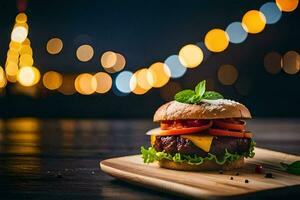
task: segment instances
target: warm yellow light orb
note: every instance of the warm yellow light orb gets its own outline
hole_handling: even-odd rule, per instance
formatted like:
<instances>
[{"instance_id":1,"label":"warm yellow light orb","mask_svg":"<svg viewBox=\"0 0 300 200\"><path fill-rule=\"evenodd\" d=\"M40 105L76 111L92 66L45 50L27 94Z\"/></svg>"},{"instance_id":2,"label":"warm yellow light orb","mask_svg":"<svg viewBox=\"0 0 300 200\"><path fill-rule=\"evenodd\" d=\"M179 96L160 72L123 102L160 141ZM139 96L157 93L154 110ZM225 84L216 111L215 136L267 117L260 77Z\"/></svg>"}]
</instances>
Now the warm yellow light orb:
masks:
<instances>
[{"instance_id":1,"label":"warm yellow light orb","mask_svg":"<svg viewBox=\"0 0 300 200\"><path fill-rule=\"evenodd\" d=\"M94 51L92 47L93 46L88 45L82 45L77 49L76 54L76 55L78 59L79 60L83 62L86 62L93 58L94 53Z\"/></svg>"},{"instance_id":2,"label":"warm yellow light orb","mask_svg":"<svg viewBox=\"0 0 300 200\"><path fill-rule=\"evenodd\" d=\"M264 15L264 14L257 10L250 10L243 16L242 21L243 28L244 28L246 32L254 34L261 32L265 27L266 23L266 19Z\"/></svg>"},{"instance_id":3,"label":"warm yellow light orb","mask_svg":"<svg viewBox=\"0 0 300 200\"><path fill-rule=\"evenodd\" d=\"M276 0L276 3L280 10L284 11L285 12L290 12L294 11L297 7L299 2L299 0Z\"/></svg>"},{"instance_id":4,"label":"warm yellow light orb","mask_svg":"<svg viewBox=\"0 0 300 200\"><path fill-rule=\"evenodd\" d=\"M149 83L152 87L158 88L163 86L168 83L169 80L171 75L169 67L166 64L159 62L152 64L148 70L147 79Z\"/></svg>"},{"instance_id":5,"label":"warm yellow light orb","mask_svg":"<svg viewBox=\"0 0 300 200\"><path fill-rule=\"evenodd\" d=\"M139 73L142 71L140 70L139 70L137 71L131 76L130 81L130 88L131 92L138 95L142 95L146 93L148 90L141 87L139 82L142 81L138 79L140 78Z\"/></svg>"},{"instance_id":6,"label":"warm yellow light orb","mask_svg":"<svg viewBox=\"0 0 300 200\"><path fill-rule=\"evenodd\" d=\"M11 40L15 42L22 43L26 38L28 34L28 30L25 27L21 26L15 26L13 29L13 30L11 34Z\"/></svg>"},{"instance_id":7,"label":"warm yellow light orb","mask_svg":"<svg viewBox=\"0 0 300 200\"><path fill-rule=\"evenodd\" d=\"M206 46L210 51L215 52L221 52L225 50L228 47L229 43L229 37L228 35L224 30L220 29L212 29L207 33L205 37L205 41L204 41Z\"/></svg>"},{"instance_id":8,"label":"warm yellow light orb","mask_svg":"<svg viewBox=\"0 0 300 200\"><path fill-rule=\"evenodd\" d=\"M30 46L31 43L29 38L26 38L22 43L22 45L26 46Z\"/></svg>"},{"instance_id":9,"label":"warm yellow light orb","mask_svg":"<svg viewBox=\"0 0 300 200\"><path fill-rule=\"evenodd\" d=\"M46 88L50 90L55 90L57 89L62 85L63 79L62 75L59 73L54 71L50 71L46 73L45 73L43 77L43 83Z\"/></svg>"},{"instance_id":10,"label":"warm yellow light orb","mask_svg":"<svg viewBox=\"0 0 300 200\"><path fill-rule=\"evenodd\" d=\"M27 31L28 33L29 27L27 23L16 23L14 26L14 28L19 27L24 27ZM24 41L25 41L25 40L24 39Z\"/></svg>"},{"instance_id":11,"label":"warm yellow light orb","mask_svg":"<svg viewBox=\"0 0 300 200\"><path fill-rule=\"evenodd\" d=\"M0 65L0 88L4 88L6 86L7 82L6 78L5 73L2 67Z\"/></svg>"},{"instance_id":12,"label":"warm yellow light orb","mask_svg":"<svg viewBox=\"0 0 300 200\"><path fill-rule=\"evenodd\" d=\"M9 48L13 50L18 51L21 49L22 45L23 44L18 42L12 41L11 41L9 45Z\"/></svg>"},{"instance_id":13,"label":"warm yellow light orb","mask_svg":"<svg viewBox=\"0 0 300 200\"><path fill-rule=\"evenodd\" d=\"M197 46L192 44L190 44L183 47L182 47L179 53L179 58L182 65L188 68L194 68L198 66L203 60L203 53L201 49Z\"/></svg>"},{"instance_id":14,"label":"warm yellow light orb","mask_svg":"<svg viewBox=\"0 0 300 200\"><path fill-rule=\"evenodd\" d=\"M112 85L112 79L110 75L104 72L99 72L94 75L94 76L97 82L97 86L96 91L98 93L105 93L109 91L111 89Z\"/></svg>"},{"instance_id":15,"label":"warm yellow light orb","mask_svg":"<svg viewBox=\"0 0 300 200\"><path fill-rule=\"evenodd\" d=\"M113 52L111 51L107 51L102 55L100 60L101 64L106 71L110 73L113 73L118 72L124 69L125 65L126 65L126 61L124 56L118 53Z\"/></svg>"},{"instance_id":16,"label":"warm yellow light orb","mask_svg":"<svg viewBox=\"0 0 300 200\"><path fill-rule=\"evenodd\" d=\"M26 54L24 54L20 56L20 65L21 67L26 66L32 66L33 64L33 60L32 55Z\"/></svg>"},{"instance_id":17,"label":"warm yellow light orb","mask_svg":"<svg viewBox=\"0 0 300 200\"><path fill-rule=\"evenodd\" d=\"M46 48L48 53L51 54L56 54L60 53L63 47L63 43L61 39L57 38L54 38L50 39L47 43Z\"/></svg>"},{"instance_id":18,"label":"warm yellow light orb","mask_svg":"<svg viewBox=\"0 0 300 200\"><path fill-rule=\"evenodd\" d=\"M31 47L28 45L22 45L20 52L21 55L27 54L32 56L33 52Z\"/></svg>"},{"instance_id":19,"label":"warm yellow light orb","mask_svg":"<svg viewBox=\"0 0 300 200\"><path fill-rule=\"evenodd\" d=\"M23 86L32 86L38 83L40 79L40 73L38 69L34 67L26 66L26 67L21 67L18 73L18 77L17 78L19 83Z\"/></svg>"},{"instance_id":20,"label":"warm yellow light orb","mask_svg":"<svg viewBox=\"0 0 300 200\"><path fill-rule=\"evenodd\" d=\"M18 52L12 49L8 49L10 50L7 52L7 57L6 62L9 63L13 63L18 64L19 59L19 55Z\"/></svg>"},{"instance_id":21,"label":"warm yellow light orb","mask_svg":"<svg viewBox=\"0 0 300 200\"><path fill-rule=\"evenodd\" d=\"M92 75L87 73L82 73L84 74L80 74L75 80L75 89L81 94L86 95L90 95L94 93L96 91L97 87L97 82L96 78Z\"/></svg>"},{"instance_id":22,"label":"warm yellow light orb","mask_svg":"<svg viewBox=\"0 0 300 200\"><path fill-rule=\"evenodd\" d=\"M117 55L116 53L111 51L106 51L108 52L103 53L100 60L101 64L102 65L104 69L113 68L115 65L117 61Z\"/></svg>"},{"instance_id":23,"label":"warm yellow light orb","mask_svg":"<svg viewBox=\"0 0 300 200\"><path fill-rule=\"evenodd\" d=\"M24 13L19 13L16 17L15 19L16 23L23 23L27 22L27 15Z\"/></svg>"},{"instance_id":24,"label":"warm yellow light orb","mask_svg":"<svg viewBox=\"0 0 300 200\"><path fill-rule=\"evenodd\" d=\"M7 81L12 83L16 83L17 81L17 75L14 76L6 75Z\"/></svg>"},{"instance_id":25,"label":"warm yellow light orb","mask_svg":"<svg viewBox=\"0 0 300 200\"><path fill-rule=\"evenodd\" d=\"M148 69L144 68L142 69L140 69L137 73L137 82L138 86L145 90L147 90L151 89L152 86L150 84L147 77L148 75Z\"/></svg>"},{"instance_id":26,"label":"warm yellow light orb","mask_svg":"<svg viewBox=\"0 0 300 200\"><path fill-rule=\"evenodd\" d=\"M12 62L8 62L5 68L6 74L9 76L16 76L18 73L18 66L17 64Z\"/></svg>"}]
</instances>

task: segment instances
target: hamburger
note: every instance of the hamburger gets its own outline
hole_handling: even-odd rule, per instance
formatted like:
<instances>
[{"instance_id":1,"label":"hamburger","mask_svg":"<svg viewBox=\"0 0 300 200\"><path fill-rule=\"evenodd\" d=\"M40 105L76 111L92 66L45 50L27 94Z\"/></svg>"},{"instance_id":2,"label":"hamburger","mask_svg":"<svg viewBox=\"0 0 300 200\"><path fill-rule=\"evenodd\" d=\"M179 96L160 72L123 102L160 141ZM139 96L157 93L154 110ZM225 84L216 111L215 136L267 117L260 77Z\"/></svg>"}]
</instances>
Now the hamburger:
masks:
<instances>
[{"instance_id":1,"label":"hamburger","mask_svg":"<svg viewBox=\"0 0 300 200\"><path fill-rule=\"evenodd\" d=\"M247 130L245 119L251 119L251 115L247 107L242 104L232 100L224 99L222 95L216 92L210 91L205 91L205 81L201 81L194 90L185 90L180 92L175 95L175 100L162 105L155 113L152 121L160 123L160 127L146 132L150 136L151 146L147 149L143 147L141 149L142 157L145 163L159 162L159 167L177 170L195 171L208 170L230 170L240 168L244 166L244 159L254 157L254 151L255 143L252 138L252 133Z\"/></svg>"}]
</instances>

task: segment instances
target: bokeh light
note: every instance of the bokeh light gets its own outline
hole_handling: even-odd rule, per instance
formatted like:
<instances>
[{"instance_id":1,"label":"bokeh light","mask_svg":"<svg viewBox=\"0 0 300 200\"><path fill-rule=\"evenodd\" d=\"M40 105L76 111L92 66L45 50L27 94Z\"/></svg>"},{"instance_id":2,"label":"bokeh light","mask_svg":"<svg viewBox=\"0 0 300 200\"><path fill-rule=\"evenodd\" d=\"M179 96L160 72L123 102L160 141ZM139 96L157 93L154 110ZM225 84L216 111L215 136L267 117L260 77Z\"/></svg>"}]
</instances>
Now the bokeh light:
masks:
<instances>
[{"instance_id":1,"label":"bokeh light","mask_svg":"<svg viewBox=\"0 0 300 200\"><path fill-rule=\"evenodd\" d=\"M286 12L290 12L294 11L297 7L299 2L299 0L276 0L276 3L279 8L283 11Z\"/></svg>"},{"instance_id":2,"label":"bokeh light","mask_svg":"<svg viewBox=\"0 0 300 200\"><path fill-rule=\"evenodd\" d=\"M9 48L15 50L15 51L19 51L21 49L22 45L22 43L16 42L15 41L11 41L9 45Z\"/></svg>"},{"instance_id":3,"label":"bokeh light","mask_svg":"<svg viewBox=\"0 0 300 200\"><path fill-rule=\"evenodd\" d=\"M97 82L96 92L99 93L104 93L108 92L111 89L112 85L112 79L110 75L104 72L99 72L94 75L94 76Z\"/></svg>"},{"instance_id":4,"label":"bokeh light","mask_svg":"<svg viewBox=\"0 0 300 200\"><path fill-rule=\"evenodd\" d=\"M17 81L17 75L14 76L6 75L7 81L8 81L12 83L18 82Z\"/></svg>"},{"instance_id":5,"label":"bokeh light","mask_svg":"<svg viewBox=\"0 0 300 200\"><path fill-rule=\"evenodd\" d=\"M148 90L152 88L150 87L152 87L148 81L148 77L147 79L148 73L148 69L144 68L142 70L141 68L137 74L138 86L142 88L143 89Z\"/></svg>"},{"instance_id":6,"label":"bokeh light","mask_svg":"<svg viewBox=\"0 0 300 200\"><path fill-rule=\"evenodd\" d=\"M281 11L276 4L277 3L271 2L267 2L261 6L260 11L261 12L263 13L266 19L266 23L269 24L273 24L279 21L282 15L282 13Z\"/></svg>"},{"instance_id":7,"label":"bokeh light","mask_svg":"<svg viewBox=\"0 0 300 200\"><path fill-rule=\"evenodd\" d=\"M201 49L197 46L197 45L189 44L185 46L181 48L181 49L179 52L179 59L182 65L183 65L188 68L194 68L200 65L200 64L203 60L203 53Z\"/></svg>"},{"instance_id":8,"label":"bokeh light","mask_svg":"<svg viewBox=\"0 0 300 200\"><path fill-rule=\"evenodd\" d=\"M76 52L76 55L78 59L79 60L83 62L87 62L87 61L91 60L94 54L94 50L93 50L92 46L85 44L86 45L82 45L79 47L78 48Z\"/></svg>"},{"instance_id":9,"label":"bokeh light","mask_svg":"<svg viewBox=\"0 0 300 200\"><path fill-rule=\"evenodd\" d=\"M229 37L229 41L236 44L240 43L246 40L248 34L243 27L242 23L238 22L234 22L230 24L229 24L227 28L226 27L226 31Z\"/></svg>"},{"instance_id":10,"label":"bokeh light","mask_svg":"<svg viewBox=\"0 0 300 200\"><path fill-rule=\"evenodd\" d=\"M10 63L10 62L6 65L5 70L7 75L10 76L16 76L18 73L18 65L14 63Z\"/></svg>"},{"instance_id":11,"label":"bokeh light","mask_svg":"<svg viewBox=\"0 0 300 200\"><path fill-rule=\"evenodd\" d=\"M55 90L57 89L62 85L63 81L63 76L59 73L54 71L50 71L46 73L45 73L43 77L43 83L46 88L50 90Z\"/></svg>"},{"instance_id":12,"label":"bokeh light","mask_svg":"<svg viewBox=\"0 0 300 200\"><path fill-rule=\"evenodd\" d=\"M162 98L166 101L170 101L174 99L174 95L178 92L182 90L182 89L179 83L173 82L169 82L169 83L160 89L160 94Z\"/></svg>"},{"instance_id":13,"label":"bokeh light","mask_svg":"<svg viewBox=\"0 0 300 200\"><path fill-rule=\"evenodd\" d=\"M218 71L218 78L220 82L224 85L231 85L235 83L238 77L238 72L236 68L232 65L225 64L227 65L221 65Z\"/></svg>"},{"instance_id":14,"label":"bokeh light","mask_svg":"<svg viewBox=\"0 0 300 200\"><path fill-rule=\"evenodd\" d=\"M16 23L26 23L27 21L27 15L24 13L19 13L16 17L15 19Z\"/></svg>"},{"instance_id":15,"label":"bokeh light","mask_svg":"<svg viewBox=\"0 0 300 200\"><path fill-rule=\"evenodd\" d=\"M266 54L264 58L264 64L266 71L270 73L271 74L276 74L280 72L282 67L282 57L279 53L275 52L271 52L267 54Z\"/></svg>"},{"instance_id":16,"label":"bokeh light","mask_svg":"<svg viewBox=\"0 0 300 200\"><path fill-rule=\"evenodd\" d=\"M75 87L76 91L80 93L81 94L86 95L90 95L96 92L97 86L97 82L96 78L92 75L87 73L83 73L78 76L77 77L75 80Z\"/></svg>"},{"instance_id":17,"label":"bokeh light","mask_svg":"<svg viewBox=\"0 0 300 200\"><path fill-rule=\"evenodd\" d=\"M0 88L4 88L6 86L7 82L5 73L2 67L0 65Z\"/></svg>"},{"instance_id":18,"label":"bokeh light","mask_svg":"<svg viewBox=\"0 0 300 200\"><path fill-rule=\"evenodd\" d=\"M30 40L31 39L27 38L22 42L22 45L26 45L25 46L27 45L30 46L31 44Z\"/></svg>"},{"instance_id":19,"label":"bokeh light","mask_svg":"<svg viewBox=\"0 0 300 200\"><path fill-rule=\"evenodd\" d=\"M18 73L18 78L17 76L18 82L23 86L27 86L25 87L32 86L38 83L40 79L40 73L38 69L34 67L26 66L28 67L24 67L20 68L19 72Z\"/></svg>"},{"instance_id":20,"label":"bokeh light","mask_svg":"<svg viewBox=\"0 0 300 200\"><path fill-rule=\"evenodd\" d=\"M104 68L112 68L115 64L117 61L117 55L116 53L111 51L106 51L108 52L103 53L100 60L101 64Z\"/></svg>"},{"instance_id":21,"label":"bokeh light","mask_svg":"<svg viewBox=\"0 0 300 200\"><path fill-rule=\"evenodd\" d=\"M124 56L121 54L110 51L107 51L102 55L100 60L101 64L106 71L110 73L115 73L120 71L123 70L126 64L126 60Z\"/></svg>"},{"instance_id":22,"label":"bokeh light","mask_svg":"<svg viewBox=\"0 0 300 200\"><path fill-rule=\"evenodd\" d=\"M61 87L59 87L58 91L65 95L71 95L75 93L76 93L75 87L74 84L76 76L72 75L64 75L63 80Z\"/></svg>"},{"instance_id":23,"label":"bokeh light","mask_svg":"<svg viewBox=\"0 0 300 200\"><path fill-rule=\"evenodd\" d=\"M15 42L21 43L26 39L28 34L28 30L23 26L15 26L13 29L13 30L11 34L11 40Z\"/></svg>"},{"instance_id":24,"label":"bokeh light","mask_svg":"<svg viewBox=\"0 0 300 200\"><path fill-rule=\"evenodd\" d=\"M27 54L32 56L33 54L32 48L28 45L24 45L22 44L21 48L19 53L22 55Z\"/></svg>"},{"instance_id":25,"label":"bokeh light","mask_svg":"<svg viewBox=\"0 0 300 200\"><path fill-rule=\"evenodd\" d=\"M46 48L48 53L51 54L56 54L60 53L63 47L63 43L61 39L57 38L54 38L50 39L47 43Z\"/></svg>"},{"instance_id":26,"label":"bokeh light","mask_svg":"<svg viewBox=\"0 0 300 200\"><path fill-rule=\"evenodd\" d=\"M255 34L260 32L264 30L266 23L266 19L264 15L264 14L257 10L250 10L243 16L242 20L243 28L245 28L245 32L246 31L249 33Z\"/></svg>"},{"instance_id":27,"label":"bokeh light","mask_svg":"<svg viewBox=\"0 0 300 200\"><path fill-rule=\"evenodd\" d=\"M213 52L221 52L225 50L228 47L229 43L229 37L227 33L224 30L220 29L212 29L206 34L204 43L208 49L209 50Z\"/></svg>"},{"instance_id":28,"label":"bokeh light","mask_svg":"<svg viewBox=\"0 0 300 200\"><path fill-rule=\"evenodd\" d=\"M139 95L145 94L151 87L150 83L149 83L147 78L148 74L148 69L144 68L142 68L134 73L130 80L130 88L133 93Z\"/></svg>"},{"instance_id":29,"label":"bokeh light","mask_svg":"<svg viewBox=\"0 0 300 200\"><path fill-rule=\"evenodd\" d=\"M27 66L32 66L33 64L33 60L32 56L28 54L23 54L25 55L21 55L20 58L20 64L18 64L22 67Z\"/></svg>"},{"instance_id":30,"label":"bokeh light","mask_svg":"<svg viewBox=\"0 0 300 200\"><path fill-rule=\"evenodd\" d=\"M117 89L118 90L123 93L129 93L131 92L130 83L131 78L133 75L133 73L129 71L123 71L121 72L117 75L117 76L115 80L115 84Z\"/></svg>"},{"instance_id":31,"label":"bokeh light","mask_svg":"<svg viewBox=\"0 0 300 200\"><path fill-rule=\"evenodd\" d=\"M288 51L283 57L282 67L283 67L284 72L286 72L288 74L295 74L299 72L300 65L299 60L299 56L297 52L293 51Z\"/></svg>"},{"instance_id":32,"label":"bokeh light","mask_svg":"<svg viewBox=\"0 0 300 200\"><path fill-rule=\"evenodd\" d=\"M148 83L153 87L158 88L164 86L169 81L171 74L170 70L166 64L160 62L156 62L149 67L147 77Z\"/></svg>"},{"instance_id":33,"label":"bokeh light","mask_svg":"<svg viewBox=\"0 0 300 200\"><path fill-rule=\"evenodd\" d=\"M141 80L141 79L143 76L144 71L148 69L146 69L144 68L139 70L134 73L133 74L130 79L130 89L132 93L139 95L145 94L148 90L149 89L145 89L140 86L143 84L143 81L147 81L147 79L145 80ZM141 73L143 75L138 75Z\"/></svg>"},{"instance_id":34,"label":"bokeh light","mask_svg":"<svg viewBox=\"0 0 300 200\"><path fill-rule=\"evenodd\" d=\"M169 56L165 61L165 63L168 67L170 71L170 76L173 78L178 78L182 77L185 73L187 69L186 67L182 65L179 59L179 56L175 55L171 55L173 56Z\"/></svg>"}]
</instances>

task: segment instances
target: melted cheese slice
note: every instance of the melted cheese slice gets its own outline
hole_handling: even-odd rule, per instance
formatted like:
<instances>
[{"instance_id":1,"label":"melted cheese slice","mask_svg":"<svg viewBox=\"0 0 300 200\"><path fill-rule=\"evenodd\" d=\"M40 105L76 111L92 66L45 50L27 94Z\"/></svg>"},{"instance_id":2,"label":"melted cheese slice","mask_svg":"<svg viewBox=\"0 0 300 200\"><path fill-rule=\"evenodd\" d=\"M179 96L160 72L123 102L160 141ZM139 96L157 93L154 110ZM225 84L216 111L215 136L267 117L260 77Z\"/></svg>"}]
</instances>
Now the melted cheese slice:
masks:
<instances>
[{"instance_id":1,"label":"melted cheese slice","mask_svg":"<svg viewBox=\"0 0 300 200\"><path fill-rule=\"evenodd\" d=\"M156 136L155 135L151 135L150 138L150 142L152 146L155 144Z\"/></svg>"},{"instance_id":2,"label":"melted cheese slice","mask_svg":"<svg viewBox=\"0 0 300 200\"><path fill-rule=\"evenodd\" d=\"M209 152L211 147L212 141L214 137L213 136L205 135L181 135L180 137L187 139L192 141L192 143L206 152Z\"/></svg>"}]
</instances>

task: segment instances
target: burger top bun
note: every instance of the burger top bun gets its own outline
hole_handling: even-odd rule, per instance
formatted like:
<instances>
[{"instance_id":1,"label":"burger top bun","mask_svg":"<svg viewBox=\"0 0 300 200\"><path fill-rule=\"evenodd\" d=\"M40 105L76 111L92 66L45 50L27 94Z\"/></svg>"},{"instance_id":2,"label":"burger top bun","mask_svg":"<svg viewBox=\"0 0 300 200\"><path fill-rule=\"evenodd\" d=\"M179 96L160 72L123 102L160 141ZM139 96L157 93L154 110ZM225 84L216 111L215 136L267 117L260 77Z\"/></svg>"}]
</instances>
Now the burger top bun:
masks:
<instances>
[{"instance_id":1,"label":"burger top bun","mask_svg":"<svg viewBox=\"0 0 300 200\"><path fill-rule=\"evenodd\" d=\"M198 104L191 104L181 103L176 101L172 101L165 104L160 107L155 113L153 121L158 122L168 120L192 119L216 119L235 118L250 119L251 115L248 109L242 104L231 100L223 99L216 100L203 100Z\"/></svg>"}]
</instances>

